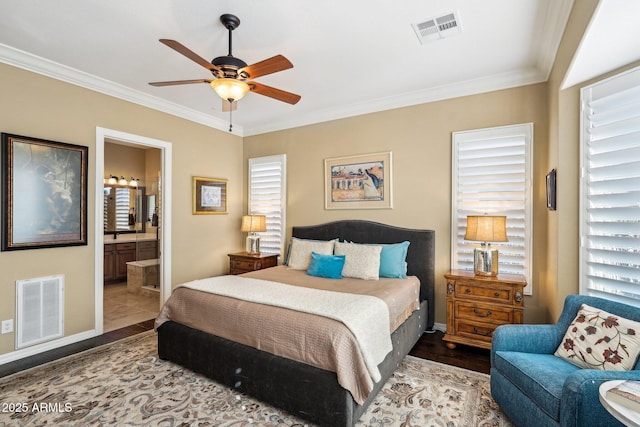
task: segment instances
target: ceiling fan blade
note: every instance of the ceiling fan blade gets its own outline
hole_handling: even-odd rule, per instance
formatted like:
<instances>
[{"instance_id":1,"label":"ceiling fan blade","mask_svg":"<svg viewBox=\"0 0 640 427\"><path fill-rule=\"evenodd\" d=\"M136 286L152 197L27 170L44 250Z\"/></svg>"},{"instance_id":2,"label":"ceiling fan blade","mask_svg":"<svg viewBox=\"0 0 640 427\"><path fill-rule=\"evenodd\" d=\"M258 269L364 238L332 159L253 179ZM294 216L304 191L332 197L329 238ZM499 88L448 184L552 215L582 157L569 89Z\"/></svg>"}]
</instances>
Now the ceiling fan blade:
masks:
<instances>
[{"instance_id":1,"label":"ceiling fan blade","mask_svg":"<svg viewBox=\"0 0 640 427\"><path fill-rule=\"evenodd\" d=\"M180 85L184 84L205 83L209 83L214 79L195 79L193 80L184 80L172 81L154 82L150 82L149 85L156 86L161 86Z\"/></svg>"},{"instance_id":2,"label":"ceiling fan blade","mask_svg":"<svg viewBox=\"0 0 640 427\"><path fill-rule=\"evenodd\" d=\"M293 64L286 58L282 55L278 55L245 67L238 70L239 74L244 72L248 74L251 79L270 74L291 68L293 68Z\"/></svg>"},{"instance_id":3,"label":"ceiling fan blade","mask_svg":"<svg viewBox=\"0 0 640 427\"><path fill-rule=\"evenodd\" d=\"M254 82L248 82L251 91L271 98L291 104L295 104L301 99L300 95L295 94L278 89L262 84Z\"/></svg>"},{"instance_id":4,"label":"ceiling fan blade","mask_svg":"<svg viewBox=\"0 0 640 427\"><path fill-rule=\"evenodd\" d=\"M237 109L237 101L230 102L226 100L222 100L222 112L236 111Z\"/></svg>"},{"instance_id":5,"label":"ceiling fan blade","mask_svg":"<svg viewBox=\"0 0 640 427\"><path fill-rule=\"evenodd\" d=\"M160 39L159 41L169 47L209 70L218 70L218 67L214 65L208 61L186 47L180 43L174 40L168 39Z\"/></svg>"}]
</instances>

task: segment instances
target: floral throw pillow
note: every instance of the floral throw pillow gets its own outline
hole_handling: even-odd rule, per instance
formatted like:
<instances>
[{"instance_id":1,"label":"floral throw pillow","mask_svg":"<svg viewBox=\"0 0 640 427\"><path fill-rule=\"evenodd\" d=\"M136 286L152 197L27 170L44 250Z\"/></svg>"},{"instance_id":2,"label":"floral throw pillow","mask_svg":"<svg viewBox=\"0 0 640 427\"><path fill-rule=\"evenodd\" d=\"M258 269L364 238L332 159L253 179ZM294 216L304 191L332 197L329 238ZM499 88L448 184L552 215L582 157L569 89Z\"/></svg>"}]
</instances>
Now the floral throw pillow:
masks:
<instances>
[{"instance_id":1,"label":"floral throw pillow","mask_svg":"<svg viewBox=\"0 0 640 427\"><path fill-rule=\"evenodd\" d=\"M583 368L592 369L621 371L626 370L632 370L640 353L640 322L632 321L593 307L583 304L578 312L576 317L570 325L555 355Z\"/></svg>"}]
</instances>

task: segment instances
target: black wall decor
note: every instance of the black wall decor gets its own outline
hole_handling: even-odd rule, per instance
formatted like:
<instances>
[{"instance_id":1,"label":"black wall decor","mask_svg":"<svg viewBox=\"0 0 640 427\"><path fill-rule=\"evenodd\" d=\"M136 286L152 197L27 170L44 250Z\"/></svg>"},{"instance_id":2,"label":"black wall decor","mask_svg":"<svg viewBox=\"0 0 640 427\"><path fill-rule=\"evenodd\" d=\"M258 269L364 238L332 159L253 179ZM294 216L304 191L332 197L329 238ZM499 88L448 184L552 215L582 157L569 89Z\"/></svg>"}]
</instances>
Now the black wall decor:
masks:
<instances>
[{"instance_id":1,"label":"black wall decor","mask_svg":"<svg viewBox=\"0 0 640 427\"><path fill-rule=\"evenodd\" d=\"M552 169L546 176L546 189L547 209L556 211L556 169Z\"/></svg>"}]
</instances>

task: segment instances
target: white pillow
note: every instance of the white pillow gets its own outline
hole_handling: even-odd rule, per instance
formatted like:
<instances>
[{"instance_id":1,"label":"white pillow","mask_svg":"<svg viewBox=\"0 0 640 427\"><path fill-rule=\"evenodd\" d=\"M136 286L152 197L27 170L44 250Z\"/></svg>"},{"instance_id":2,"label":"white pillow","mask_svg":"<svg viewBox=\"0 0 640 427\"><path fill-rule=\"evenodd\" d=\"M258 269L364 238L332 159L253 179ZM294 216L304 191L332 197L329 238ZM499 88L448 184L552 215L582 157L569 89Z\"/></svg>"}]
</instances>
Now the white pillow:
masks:
<instances>
[{"instance_id":1,"label":"white pillow","mask_svg":"<svg viewBox=\"0 0 640 427\"><path fill-rule=\"evenodd\" d=\"M368 280L379 280L380 257L382 246L335 242L334 255L346 255L345 263L342 274L343 276Z\"/></svg>"},{"instance_id":2,"label":"white pillow","mask_svg":"<svg viewBox=\"0 0 640 427\"><path fill-rule=\"evenodd\" d=\"M562 341L554 354L582 368L591 369L620 371L633 369L640 353L640 322L633 321L607 312L601 309L582 304L575 318L568 328Z\"/></svg>"},{"instance_id":3,"label":"white pillow","mask_svg":"<svg viewBox=\"0 0 640 427\"><path fill-rule=\"evenodd\" d=\"M325 241L302 239L292 237L287 264L289 268L299 270L307 270L311 260L311 252L315 252L319 254L328 255L333 255L335 240Z\"/></svg>"}]
</instances>

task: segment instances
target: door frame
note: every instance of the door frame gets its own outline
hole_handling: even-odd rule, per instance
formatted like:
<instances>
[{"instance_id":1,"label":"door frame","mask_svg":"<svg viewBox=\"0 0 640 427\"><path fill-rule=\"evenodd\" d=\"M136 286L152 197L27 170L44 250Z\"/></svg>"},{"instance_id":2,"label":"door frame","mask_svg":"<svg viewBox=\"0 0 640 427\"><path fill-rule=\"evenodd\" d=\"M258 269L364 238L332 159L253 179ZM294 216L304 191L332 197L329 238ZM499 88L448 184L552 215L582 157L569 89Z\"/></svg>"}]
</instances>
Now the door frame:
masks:
<instances>
[{"instance_id":1,"label":"door frame","mask_svg":"<svg viewBox=\"0 0 640 427\"><path fill-rule=\"evenodd\" d=\"M95 247L95 303L95 317L94 326L96 335L101 335L104 330L104 315L103 311L104 283L103 273L104 267L104 232L102 226L104 214L103 198L99 197L103 192L104 166L104 149L105 139L115 140L131 144L155 148L161 150L161 172L160 183L162 190L160 221L159 225L162 232L159 249L161 259L160 266L160 300L163 304L171 293L171 226L172 146L169 142L110 129L100 127L96 127L95 160L95 219L94 223Z\"/></svg>"}]
</instances>

